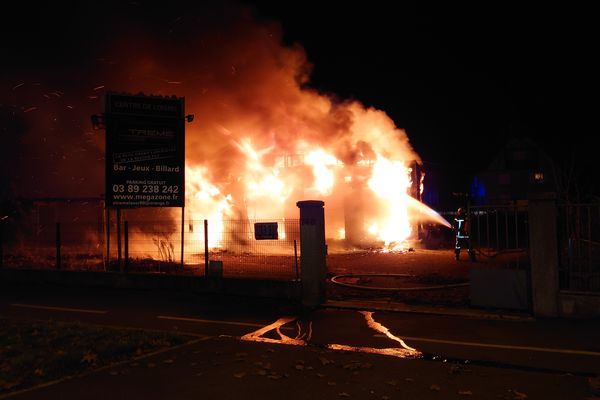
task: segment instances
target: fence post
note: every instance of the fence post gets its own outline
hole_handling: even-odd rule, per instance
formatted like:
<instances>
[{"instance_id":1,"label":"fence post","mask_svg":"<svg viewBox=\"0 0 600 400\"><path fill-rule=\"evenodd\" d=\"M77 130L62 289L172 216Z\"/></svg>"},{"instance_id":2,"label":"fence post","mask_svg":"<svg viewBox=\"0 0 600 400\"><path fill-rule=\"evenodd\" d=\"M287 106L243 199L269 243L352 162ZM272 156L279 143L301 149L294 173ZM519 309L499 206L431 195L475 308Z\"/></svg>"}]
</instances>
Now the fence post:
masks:
<instances>
[{"instance_id":1,"label":"fence post","mask_svg":"<svg viewBox=\"0 0 600 400\"><path fill-rule=\"evenodd\" d=\"M205 277L208 277L209 260L208 247L208 222L205 218L204 223L204 250L205 270Z\"/></svg>"},{"instance_id":2,"label":"fence post","mask_svg":"<svg viewBox=\"0 0 600 400\"><path fill-rule=\"evenodd\" d=\"M184 214L185 207L181 207L181 256L181 266L182 272L184 269Z\"/></svg>"},{"instance_id":3,"label":"fence post","mask_svg":"<svg viewBox=\"0 0 600 400\"><path fill-rule=\"evenodd\" d=\"M558 315L559 269L557 231L557 207L554 193L542 193L529 199L529 225L530 247L532 304L534 316L552 317Z\"/></svg>"},{"instance_id":4,"label":"fence post","mask_svg":"<svg viewBox=\"0 0 600 400\"><path fill-rule=\"evenodd\" d=\"M129 247L128 228L128 220L124 221L124 267L126 271L128 269L129 261Z\"/></svg>"},{"instance_id":5,"label":"fence post","mask_svg":"<svg viewBox=\"0 0 600 400\"><path fill-rule=\"evenodd\" d=\"M302 304L306 307L315 307L323 303L326 299L326 254L327 250L325 240L324 211L324 202L317 200L308 200L306 201L300 201L296 203L300 210L300 229L301 263Z\"/></svg>"},{"instance_id":6,"label":"fence post","mask_svg":"<svg viewBox=\"0 0 600 400\"><path fill-rule=\"evenodd\" d=\"M110 270L110 208L107 206L105 206L106 214L106 258L105 271Z\"/></svg>"},{"instance_id":7,"label":"fence post","mask_svg":"<svg viewBox=\"0 0 600 400\"><path fill-rule=\"evenodd\" d=\"M300 279L298 266L297 245L297 241L298 240L294 239L294 262L295 266L296 280L298 280Z\"/></svg>"},{"instance_id":8,"label":"fence post","mask_svg":"<svg viewBox=\"0 0 600 400\"><path fill-rule=\"evenodd\" d=\"M4 267L3 266L3 239L4 221L7 217L5 216L0 218L0 268Z\"/></svg>"},{"instance_id":9,"label":"fence post","mask_svg":"<svg viewBox=\"0 0 600 400\"><path fill-rule=\"evenodd\" d=\"M121 240L121 209L117 207L117 256L119 269L122 271L122 255L121 251L122 247Z\"/></svg>"},{"instance_id":10,"label":"fence post","mask_svg":"<svg viewBox=\"0 0 600 400\"><path fill-rule=\"evenodd\" d=\"M56 225L56 269L59 270L61 269L61 227L59 222L57 222Z\"/></svg>"}]
</instances>

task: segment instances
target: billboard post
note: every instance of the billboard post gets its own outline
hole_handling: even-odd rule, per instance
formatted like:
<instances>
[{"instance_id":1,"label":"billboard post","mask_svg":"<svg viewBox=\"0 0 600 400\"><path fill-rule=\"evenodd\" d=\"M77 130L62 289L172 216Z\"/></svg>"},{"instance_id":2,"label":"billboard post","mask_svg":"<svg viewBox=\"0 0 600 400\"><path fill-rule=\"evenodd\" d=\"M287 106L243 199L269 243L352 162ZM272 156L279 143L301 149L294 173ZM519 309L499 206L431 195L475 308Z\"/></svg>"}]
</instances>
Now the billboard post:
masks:
<instances>
[{"instance_id":1,"label":"billboard post","mask_svg":"<svg viewBox=\"0 0 600 400\"><path fill-rule=\"evenodd\" d=\"M185 117L185 103L184 98L108 92L105 98L105 112L101 119L101 124L97 121L97 125L106 129L105 171L105 207L109 216L109 208L116 208L119 215L121 208L154 207L182 207L181 240L181 267L184 262L184 226L183 222L185 202L185 120L191 121L192 116ZM107 229L107 259L110 259L109 247L110 237ZM98 120L99 116L92 116L92 121ZM120 237L118 251L120 265ZM116 227L120 236L120 228Z\"/></svg>"}]
</instances>

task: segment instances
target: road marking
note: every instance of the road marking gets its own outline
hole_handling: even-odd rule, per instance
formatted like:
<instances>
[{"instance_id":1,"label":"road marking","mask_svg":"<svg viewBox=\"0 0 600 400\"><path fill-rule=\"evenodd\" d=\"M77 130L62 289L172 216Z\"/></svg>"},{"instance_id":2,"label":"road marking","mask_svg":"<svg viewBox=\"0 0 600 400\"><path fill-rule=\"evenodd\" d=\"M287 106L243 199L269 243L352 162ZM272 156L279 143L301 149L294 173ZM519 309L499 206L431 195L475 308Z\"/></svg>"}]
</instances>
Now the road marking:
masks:
<instances>
[{"instance_id":1,"label":"road marking","mask_svg":"<svg viewBox=\"0 0 600 400\"><path fill-rule=\"evenodd\" d=\"M264 324L249 323L233 321L211 320L201 319L188 317L166 316L160 315L156 318L160 319L182 321L191 322L220 324L240 326L244 326L256 328L261 328L265 326ZM294 328L288 327L284 327L281 329L292 329Z\"/></svg>"},{"instance_id":2,"label":"road marking","mask_svg":"<svg viewBox=\"0 0 600 400\"><path fill-rule=\"evenodd\" d=\"M425 338L417 337L403 337L403 339L421 342L458 345L476 347L494 348L501 349L516 350L535 351L540 352L555 353L577 355L583 355L600 357L600 352L582 350L570 349L550 348L526 346L522 346L506 345L485 343L457 341ZM373 335L379 337L387 337L384 335Z\"/></svg>"},{"instance_id":3,"label":"road marking","mask_svg":"<svg viewBox=\"0 0 600 400\"><path fill-rule=\"evenodd\" d=\"M58 311L73 312L85 313L98 314L105 314L109 311L99 310L82 309L74 308L58 307L27 304L14 303L10 306L28 308L48 310Z\"/></svg>"}]
</instances>

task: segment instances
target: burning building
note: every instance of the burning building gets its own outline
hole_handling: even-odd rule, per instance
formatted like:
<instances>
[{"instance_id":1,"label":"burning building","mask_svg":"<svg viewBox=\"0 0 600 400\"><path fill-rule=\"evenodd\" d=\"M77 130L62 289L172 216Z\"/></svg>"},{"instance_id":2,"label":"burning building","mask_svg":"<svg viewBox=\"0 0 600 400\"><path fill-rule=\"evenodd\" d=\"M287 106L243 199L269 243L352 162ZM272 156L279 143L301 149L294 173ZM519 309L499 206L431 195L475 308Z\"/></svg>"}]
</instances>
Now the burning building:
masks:
<instances>
[{"instance_id":1,"label":"burning building","mask_svg":"<svg viewBox=\"0 0 600 400\"><path fill-rule=\"evenodd\" d=\"M99 54L89 55L91 67L83 70L80 63L62 68L63 76L53 76L45 82L24 77L5 76L12 91L3 95L2 103L9 106L8 112L25 122L16 127L30 154L14 162L16 173L11 177L22 197L93 197L102 192L105 148L103 132L91 130L88 117L101 111L102 94L107 90L168 96L175 94L186 99L186 111L195 115L195 122L186 126L186 196L185 219L191 221L209 220L214 221L285 218L297 218L296 200L321 199L326 203L326 233L328 238L344 240L351 245L393 247L416 235L418 222L423 219L444 220L419 202L423 175L420 159L410 144L407 134L384 112L352 100L343 100L310 87L311 64L300 44L284 45L281 27L277 23L257 22L248 11L235 9L213 14L205 12L197 16L183 16L165 32L155 23L151 27L128 25L129 30L118 37L108 36L94 48ZM174 209L169 214L173 222L181 219L180 212ZM201 234L190 223L186 234ZM210 247L219 246L218 237L212 237Z\"/></svg>"}]
</instances>

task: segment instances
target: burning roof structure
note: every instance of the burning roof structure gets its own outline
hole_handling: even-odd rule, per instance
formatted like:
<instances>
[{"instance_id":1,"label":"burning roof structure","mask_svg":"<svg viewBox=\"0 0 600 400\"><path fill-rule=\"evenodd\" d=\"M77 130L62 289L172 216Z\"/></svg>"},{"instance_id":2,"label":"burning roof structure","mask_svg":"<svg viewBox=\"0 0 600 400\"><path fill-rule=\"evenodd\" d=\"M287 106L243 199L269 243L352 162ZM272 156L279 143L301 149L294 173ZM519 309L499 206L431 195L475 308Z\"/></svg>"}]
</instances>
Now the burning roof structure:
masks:
<instances>
[{"instance_id":1,"label":"burning roof structure","mask_svg":"<svg viewBox=\"0 0 600 400\"><path fill-rule=\"evenodd\" d=\"M169 96L175 94L186 99L186 111L196 116L193 124L186 124L186 197L185 218L191 220L297 218L296 200L321 199L326 203L327 236L331 238L344 238L357 244L374 241L388 247L400 243L414 233L413 225L420 219L432 219L443 224L444 220L419 202L423 173L420 159L411 146L407 135L385 112L363 104L354 99L343 100L310 87L311 64L301 45L284 45L282 30L277 23L257 22L248 12L236 10L216 23L200 19L181 18L169 34L151 29L130 31L116 39L107 39L86 69L74 65L64 67L60 74L44 80L41 75L17 78L8 73L3 79L12 90L2 95L3 113L12 114L17 121L8 128L20 138L23 152L13 161L15 173L11 178L22 197L66 197L98 196L103 186L104 142L103 131L92 131L88 117L101 111L102 95L108 90ZM173 219L180 219L179 213L173 209Z\"/></svg>"}]
</instances>

